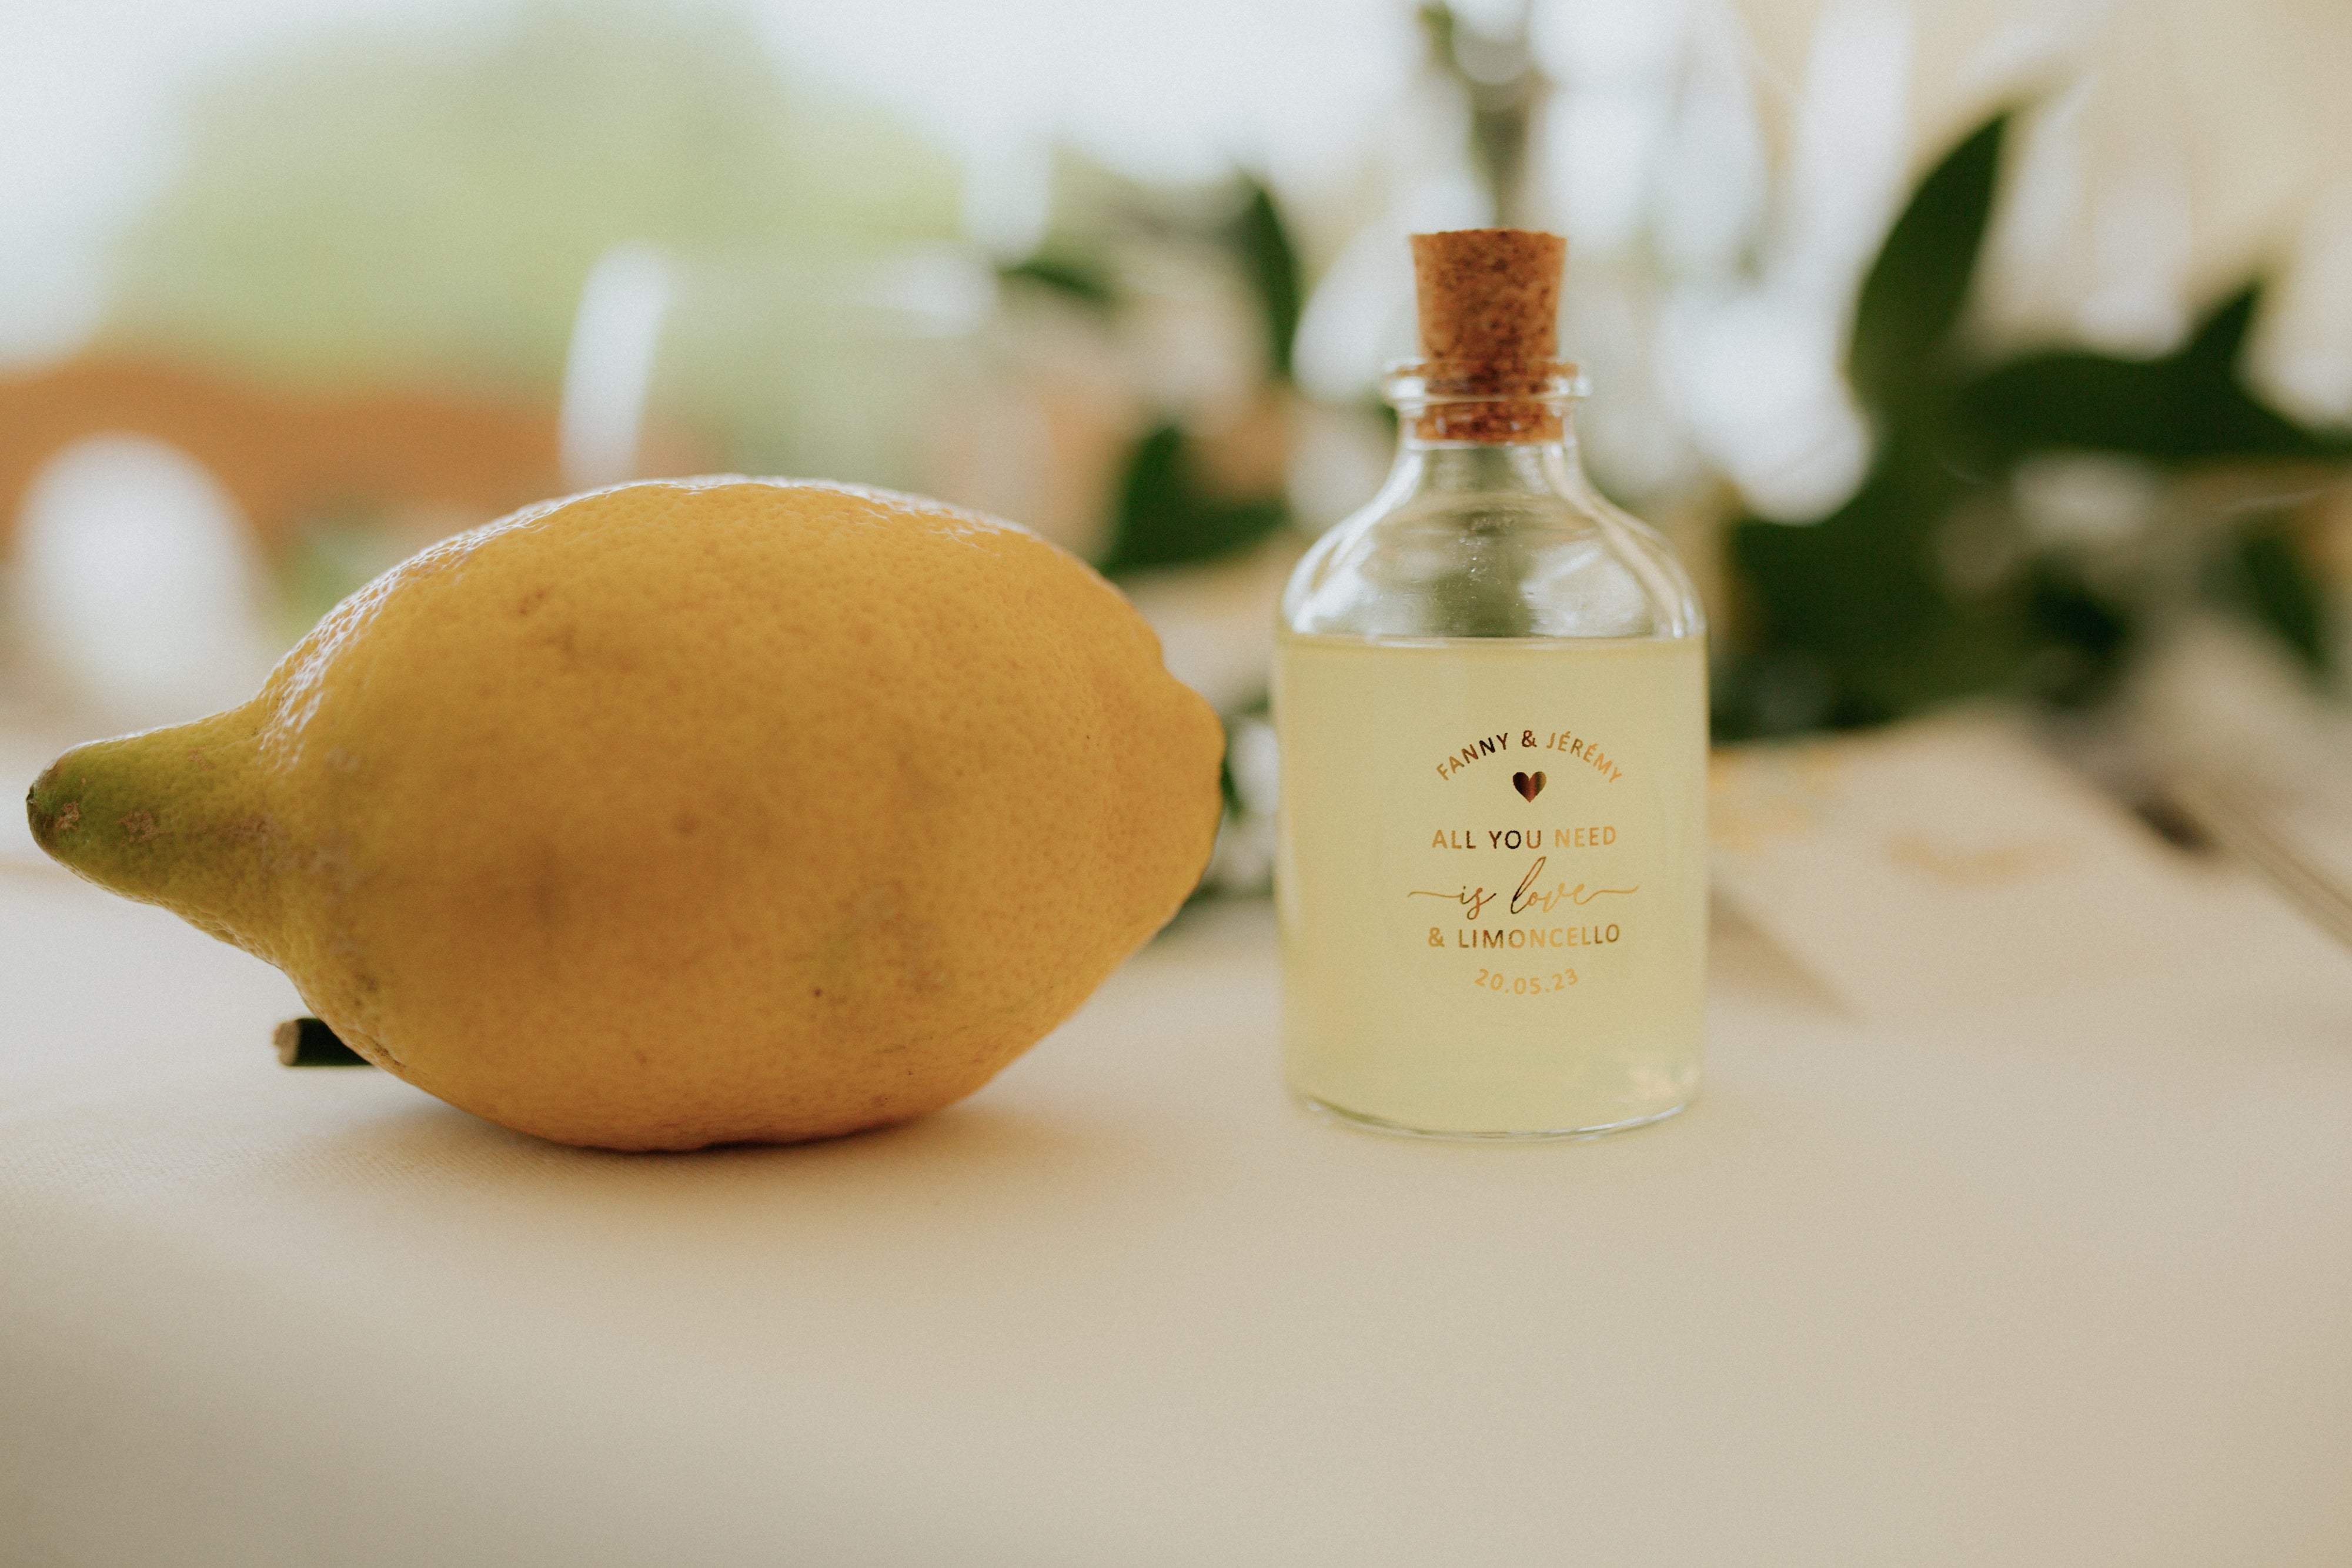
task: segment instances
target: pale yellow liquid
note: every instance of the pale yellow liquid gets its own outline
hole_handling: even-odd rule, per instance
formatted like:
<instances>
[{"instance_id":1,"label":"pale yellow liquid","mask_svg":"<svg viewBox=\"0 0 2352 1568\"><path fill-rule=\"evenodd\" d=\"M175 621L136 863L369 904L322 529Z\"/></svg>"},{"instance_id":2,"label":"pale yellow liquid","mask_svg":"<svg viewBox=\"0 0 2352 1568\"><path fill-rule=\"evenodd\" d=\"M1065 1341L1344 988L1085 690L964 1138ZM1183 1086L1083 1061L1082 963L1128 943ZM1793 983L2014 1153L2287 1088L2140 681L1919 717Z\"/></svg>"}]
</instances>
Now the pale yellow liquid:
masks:
<instances>
[{"instance_id":1,"label":"pale yellow liquid","mask_svg":"<svg viewBox=\"0 0 2352 1568\"><path fill-rule=\"evenodd\" d=\"M1285 634L1274 674L1282 791L1276 884L1282 949L1286 1075L1298 1095L1348 1115L1404 1130L1460 1135L1561 1135L1636 1124L1676 1111L1696 1092L1700 1069L1706 936L1704 641L1697 639L1454 639L1406 642ZM1513 780L1545 776L1531 800Z\"/></svg>"}]
</instances>

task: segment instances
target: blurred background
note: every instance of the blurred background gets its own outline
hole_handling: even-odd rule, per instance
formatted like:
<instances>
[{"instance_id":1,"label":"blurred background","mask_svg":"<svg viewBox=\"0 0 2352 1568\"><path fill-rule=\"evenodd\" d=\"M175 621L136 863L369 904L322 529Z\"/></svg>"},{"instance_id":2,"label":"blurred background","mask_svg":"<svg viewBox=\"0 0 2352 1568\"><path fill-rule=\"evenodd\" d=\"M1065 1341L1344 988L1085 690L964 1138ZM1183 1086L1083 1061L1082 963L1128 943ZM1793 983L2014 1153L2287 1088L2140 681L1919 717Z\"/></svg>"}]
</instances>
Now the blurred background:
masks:
<instances>
[{"instance_id":1,"label":"blurred background","mask_svg":"<svg viewBox=\"0 0 2352 1568\"><path fill-rule=\"evenodd\" d=\"M1972 699L2029 705L2083 765L2129 796L2216 747L2271 771L2339 766L2352 570L2352 15L2340 0L1200 0L1176 6L1087 0L15 0L0 16L0 725L130 727L226 706L335 600L420 545L541 497L632 477L722 470L835 477L928 492L1026 523L1101 566L1159 626L1173 669L1229 715L1231 816L1211 881L1244 892L1265 883L1274 759L1263 713L1276 591L1306 543L1371 495L1394 443L1376 380L1412 346L1407 232L1500 222L1559 230L1571 243L1561 338L1594 388L1578 423L1594 478L1676 541L1709 601L1719 741L1871 726Z\"/></svg>"}]
</instances>

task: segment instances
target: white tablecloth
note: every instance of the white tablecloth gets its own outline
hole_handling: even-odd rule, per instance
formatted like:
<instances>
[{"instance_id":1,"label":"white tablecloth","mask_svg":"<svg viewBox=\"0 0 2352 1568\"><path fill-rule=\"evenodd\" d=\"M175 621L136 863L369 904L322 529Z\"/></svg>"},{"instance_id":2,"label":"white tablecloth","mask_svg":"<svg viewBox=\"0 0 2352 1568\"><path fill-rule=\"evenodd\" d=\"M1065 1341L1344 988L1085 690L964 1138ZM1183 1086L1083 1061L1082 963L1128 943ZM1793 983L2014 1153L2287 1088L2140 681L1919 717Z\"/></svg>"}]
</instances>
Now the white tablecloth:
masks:
<instances>
[{"instance_id":1,"label":"white tablecloth","mask_svg":"<svg viewBox=\"0 0 2352 1568\"><path fill-rule=\"evenodd\" d=\"M1875 1030L1847 1021L1753 936L1718 941L1705 1097L1661 1127L1589 1144L1487 1148L1388 1139L1322 1124L1277 1087L1270 923L1256 906L1202 909L1114 978L1080 1017L965 1105L907 1128L818 1146L650 1157L578 1153L500 1131L369 1070L281 1070L268 1035L299 1006L275 973L171 920L19 862L0 877L0 1563L46 1568L290 1564L2342 1564L2352 1561L2352 966L2247 886L2216 904L2213 967L2158 994Z\"/></svg>"}]
</instances>

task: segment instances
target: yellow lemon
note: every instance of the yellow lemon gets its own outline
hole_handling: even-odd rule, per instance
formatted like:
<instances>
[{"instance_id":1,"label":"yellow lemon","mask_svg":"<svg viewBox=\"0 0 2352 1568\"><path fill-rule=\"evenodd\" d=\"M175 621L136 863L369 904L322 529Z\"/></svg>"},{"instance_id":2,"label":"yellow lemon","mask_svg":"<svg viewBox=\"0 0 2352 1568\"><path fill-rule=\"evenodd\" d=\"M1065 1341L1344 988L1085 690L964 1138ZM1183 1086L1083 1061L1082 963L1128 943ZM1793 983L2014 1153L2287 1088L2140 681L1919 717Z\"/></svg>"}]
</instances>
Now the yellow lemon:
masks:
<instances>
[{"instance_id":1,"label":"yellow lemon","mask_svg":"<svg viewBox=\"0 0 2352 1568\"><path fill-rule=\"evenodd\" d=\"M36 782L27 812L47 852L110 889L163 906L286 970L315 1011L368 1059L433 1094L501 1124L561 1141L630 1149L835 1135L919 1115L971 1092L1060 1020L1180 906L1205 862L1220 811L1221 727L1204 702L1165 673L1153 633L1119 594L1080 562L1020 528L905 495L816 483L727 479L633 485L537 507L422 552L345 601L285 659L252 702L205 720L73 749Z\"/></svg>"}]
</instances>

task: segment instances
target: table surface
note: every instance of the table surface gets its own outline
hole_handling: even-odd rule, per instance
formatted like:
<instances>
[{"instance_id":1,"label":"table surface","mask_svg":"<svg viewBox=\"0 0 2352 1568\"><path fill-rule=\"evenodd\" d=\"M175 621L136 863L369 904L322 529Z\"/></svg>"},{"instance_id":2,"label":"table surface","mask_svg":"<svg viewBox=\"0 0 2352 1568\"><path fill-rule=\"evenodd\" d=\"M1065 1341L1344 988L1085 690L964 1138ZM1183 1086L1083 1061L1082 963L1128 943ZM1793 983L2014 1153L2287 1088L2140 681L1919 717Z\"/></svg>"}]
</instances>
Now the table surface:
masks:
<instances>
[{"instance_id":1,"label":"table surface","mask_svg":"<svg viewBox=\"0 0 2352 1568\"><path fill-rule=\"evenodd\" d=\"M2167 989L1887 1028L1850 1021L1755 936L1718 934L1704 1097L1660 1127L1584 1144L1493 1147L1390 1139L1324 1124L1278 1088L1271 921L1257 905L1202 907L1115 977L1077 1018L964 1105L905 1128L815 1146L637 1157L558 1148L485 1124L371 1070L281 1070L268 1036L299 1005L277 974L173 921L21 862L0 868L0 1563L14 1564L1364 1564L1463 1563L2339 1565L2352 1559L2352 966L2247 886L2217 905L2211 966Z\"/></svg>"}]
</instances>

